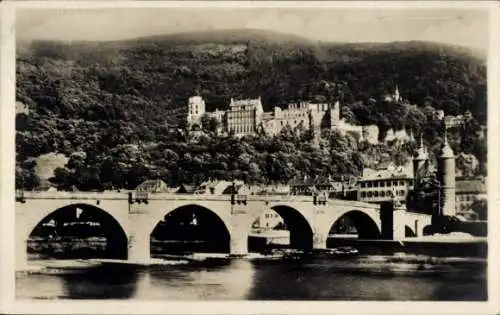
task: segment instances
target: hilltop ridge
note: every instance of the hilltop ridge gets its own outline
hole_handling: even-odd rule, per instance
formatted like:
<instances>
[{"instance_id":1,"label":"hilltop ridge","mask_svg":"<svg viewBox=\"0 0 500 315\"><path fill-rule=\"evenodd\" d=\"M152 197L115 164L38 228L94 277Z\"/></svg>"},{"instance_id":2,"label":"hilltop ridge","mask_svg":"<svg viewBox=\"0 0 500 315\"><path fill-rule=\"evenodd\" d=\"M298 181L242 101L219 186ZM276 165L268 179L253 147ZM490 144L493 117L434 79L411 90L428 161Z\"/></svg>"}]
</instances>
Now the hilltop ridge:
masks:
<instances>
[{"instance_id":1,"label":"hilltop ridge","mask_svg":"<svg viewBox=\"0 0 500 315\"><path fill-rule=\"evenodd\" d=\"M97 146L102 147L101 159L123 143L164 143L165 128L178 124L179 120L169 114L172 109L185 107L188 97L198 94L205 99L209 111L226 108L231 98L255 98L261 96L265 111L299 100L318 102L341 101L341 115L351 123L363 125L376 124L380 129L382 138L384 130L408 127L416 133L424 132L425 139L432 145L437 145L440 139L426 118L427 108L442 109L449 115L458 115L470 110L477 124L486 125L486 65L484 60L468 49L443 44L414 42L375 43L327 43L269 31L251 30L226 30L164 35L110 42L77 42L35 41L18 45L17 53L17 100L30 110L26 118L20 113L16 127L18 132L17 144L18 164L28 168L26 161L45 153L58 152L69 156L75 152L86 152ZM474 135L459 135L451 142L457 152L473 153L485 164L485 150ZM392 93L396 85L406 102L417 105L412 120L406 120L400 111L382 101L384 95ZM88 165L100 168L100 163L93 153Z\"/></svg>"}]
</instances>

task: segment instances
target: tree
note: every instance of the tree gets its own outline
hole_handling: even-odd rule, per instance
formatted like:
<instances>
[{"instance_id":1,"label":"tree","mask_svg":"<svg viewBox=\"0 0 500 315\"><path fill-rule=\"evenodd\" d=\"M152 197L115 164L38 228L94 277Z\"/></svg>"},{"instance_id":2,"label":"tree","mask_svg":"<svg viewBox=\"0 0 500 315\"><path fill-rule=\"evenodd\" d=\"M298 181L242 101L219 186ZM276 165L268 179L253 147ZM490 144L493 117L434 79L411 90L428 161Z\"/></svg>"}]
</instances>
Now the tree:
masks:
<instances>
[{"instance_id":1,"label":"tree","mask_svg":"<svg viewBox=\"0 0 500 315\"><path fill-rule=\"evenodd\" d=\"M202 117L201 119L202 129L206 131L215 133L218 129L220 124L218 120L214 117L209 115L210 114L205 113Z\"/></svg>"},{"instance_id":2,"label":"tree","mask_svg":"<svg viewBox=\"0 0 500 315\"><path fill-rule=\"evenodd\" d=\"M54 170L54 175L53 177L49 179L49 181L55 184L58 190L69 190L72 186L74 183L73 181L74 177L71 171L64 167L59 167Z\"/></svg>"}]
</instances>

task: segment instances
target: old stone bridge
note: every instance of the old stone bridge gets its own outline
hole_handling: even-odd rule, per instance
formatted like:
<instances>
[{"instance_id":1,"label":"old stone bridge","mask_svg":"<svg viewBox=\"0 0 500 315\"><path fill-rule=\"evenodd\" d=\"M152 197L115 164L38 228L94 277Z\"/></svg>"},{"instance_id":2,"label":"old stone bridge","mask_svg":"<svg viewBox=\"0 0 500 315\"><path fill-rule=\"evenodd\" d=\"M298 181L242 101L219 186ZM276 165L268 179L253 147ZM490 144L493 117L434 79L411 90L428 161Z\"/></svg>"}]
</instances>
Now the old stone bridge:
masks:
<instances>
[{"instance_id":1,"label":"old stone bridge","mask_svg":"<svg viewBox=\"0 0 500 315\"><path fill-rule=\"evenodd\" d=\"M229 234L230 240L230 253L237 255L248 254L248 238L253 222L265 211L272 209L282 217L290 230L290 246L294 248L303 248L316 249L325 248L329 232L336 221L343 216L348 216L357 228L359 239L402 239L409 230L413 236L422 235L424 227L431 223L431 216L408 212L405 208L394 208L392 204L382 205L309 196L243 195L225 195L165 194L161 193L145 195L138 195L134 192L130 193L106 192L101 193L65 192L24 192L16 198L16 256L17 264L25 264L27 259L26 243L33 229L48 216L69 211L79 206L93 209L98 216L109 224L118 241L117 246L124 246L128 260L142 260L150 257L150 235L156 225L170 213L193 207L200 207L213 213L222 221Z\"/></svg>"}]
</instances>

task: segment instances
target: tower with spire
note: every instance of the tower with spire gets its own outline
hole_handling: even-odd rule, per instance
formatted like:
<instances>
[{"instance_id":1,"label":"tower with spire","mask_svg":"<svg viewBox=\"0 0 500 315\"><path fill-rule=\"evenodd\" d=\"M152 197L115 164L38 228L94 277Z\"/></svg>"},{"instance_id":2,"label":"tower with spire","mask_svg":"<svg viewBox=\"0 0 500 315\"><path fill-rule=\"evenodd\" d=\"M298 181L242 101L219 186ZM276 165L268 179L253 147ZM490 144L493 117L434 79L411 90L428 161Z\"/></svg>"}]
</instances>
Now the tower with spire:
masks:
<instances>
[{"instance_id":1,"label":"tower with spire","mask_svg":"<svg viewBox=\"0 0 500 315\"><path fill-rule=\"evenodd\" d=\"M401 98L400 99L400 95L398 85L396 85L395 90L393 96L394 103L395 102L399 102Z\"/></svg>"},{"instance_id":2,"label":"tower with spire","mask_svg":"<svg viewBox=\"0 0 500 315\"><path fill-rule=\"evenodd\" d=\"M454 153L448 142L446 130L445 132L444 144L440 151L437 159L438 165L437 174L437 178L440 185L440 191L439 216L453 216L456 212L456 201L455 196L456 192L455 177L455 158Z\"/></svg>"},{"instance_id":3,"label":"tower with spire","mask_svg":"<svg viewBox=\"0 0 500 315\"><path fill-rule=\"evenodd\" d=\"M420 139L420 146L417 150L414 156L413 161L414 182L418 182L421 180L421 176L425 173L426 164L429 157L429 155L423 143L423 138L421 134Z\"/></svg>"}]
</instances>

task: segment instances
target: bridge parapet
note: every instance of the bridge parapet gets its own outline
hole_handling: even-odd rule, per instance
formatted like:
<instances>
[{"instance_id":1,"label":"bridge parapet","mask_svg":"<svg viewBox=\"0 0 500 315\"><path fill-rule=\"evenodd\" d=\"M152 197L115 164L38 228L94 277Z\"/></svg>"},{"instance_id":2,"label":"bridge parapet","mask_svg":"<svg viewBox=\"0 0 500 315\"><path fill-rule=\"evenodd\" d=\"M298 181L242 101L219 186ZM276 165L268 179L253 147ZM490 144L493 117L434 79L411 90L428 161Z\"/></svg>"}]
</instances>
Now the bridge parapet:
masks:
<instances>
[{"instance_id":1,"label":"bridge parapet","mask_svg":"<svg viewBox=\"0 0 500 315\"><path fill-rule=\"evenodd\" d=\"M315 199L313 196L287 195L222 195L200 194L153 193L138 193L134 191L110 192L66 192L62 191L52 192L43 192L25 191L22 195L25 200L34 199L55 199L78 200L128 200L131 194L132 200L140 199L143 200L164 200L181 201L185 200L196 201L232 201L239 204L246 204L249 202L259 202L278 203L282 202L291 203L314 203ZM381 208L378 205L364 202L335 199L325 199L317 204L329 207L351 207L354 209L368 209L372 210ZM405 207L399 207L398 209L407 211Z\"/></svg>"},{"instance_id":2,"label":"bridge parapet","mask_svg":"<svg viewBox=\"0 0 500 315\"><path fill-rule=\"evenodd\" d=\"M28 191L23 192L23 197L26 199L61 199L92 200L124 200L128 198L128 193L108 192L60 192L62 191L54 192L44 192Z\"/></svg>"}]
</instances>

